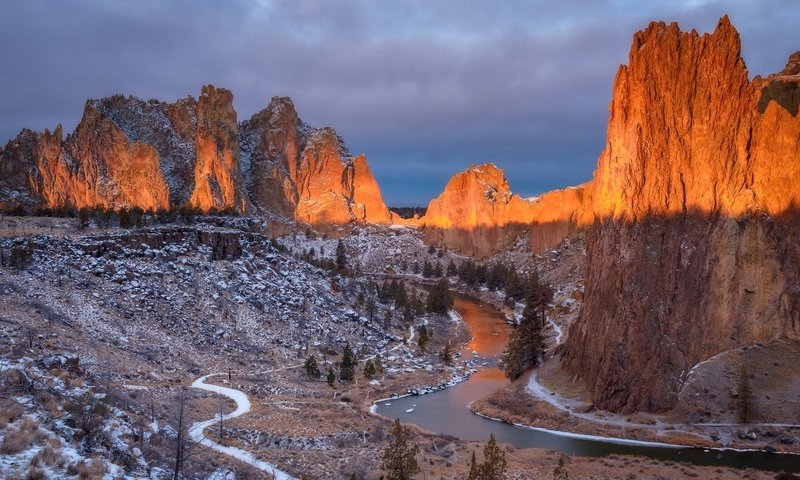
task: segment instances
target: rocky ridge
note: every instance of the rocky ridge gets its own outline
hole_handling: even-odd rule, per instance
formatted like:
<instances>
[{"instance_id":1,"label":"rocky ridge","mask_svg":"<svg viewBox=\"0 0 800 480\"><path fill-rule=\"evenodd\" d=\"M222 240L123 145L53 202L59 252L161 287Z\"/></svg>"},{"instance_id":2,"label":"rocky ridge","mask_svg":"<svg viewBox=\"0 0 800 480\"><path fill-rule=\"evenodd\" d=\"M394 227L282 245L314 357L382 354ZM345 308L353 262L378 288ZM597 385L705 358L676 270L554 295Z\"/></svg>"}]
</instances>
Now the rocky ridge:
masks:
<instances>
[{"instance_id":1,"label":"rocky ridge","mask_svg":"<svg viewBox=\"0 0 800 480\"><path fill-rule=\"evenodd\" d=\"M458 250L466 254L485 257L514 244L519 236L525 232L528 236L532 252L541 252L560 243L563 239L591 222L591 184L550 192L533 199L524 199L512 193L503 171L492 163L481 165L476 165L452 177L441 194L429 203L426 215L417 222L424 229L426 241Z\"/></svg>"},{"instance_id":2,"label":"rocky ridge","mask_svg":"<svg viewBox=\"0 0 800 480\"><path fill-rule=\"evenodd\" d=\"M593 211L597 219L587 238L586 290L580 317L570 330L564 358L568 369L585 380L597 406L615 411L664 410L673 407L689 371L698 363L721 352L744 345L800 338L800 281L798 277L800 224L796 207L800 198L800 118L796 115L800 80L797 70L798 54L793 55L783 73L750 81L740 53L739 34L724 16L712 34L682 33L677 24L653 23L634 36L628 64L620 67L613 90L607 142L594 176Z\"/></svg>"},{"instance_id":3,"label":"rocky ridge","mask_svg":"<svg viewBox=\"0 0 800 480\"><path fill-rule=\"evenodd\" d=\"M198 100L188 96L173 103L119 96L87 101L81 122L73 133L64 138L61 125L53 131L35 132L26 129L0 150L0 205L56 208L65 207L137 208L155 210L189 206L201 211L230 210L243 214L280 215L321 227L357 222L392 223L393 217L384 203L380 191L363 155L353 157L332 128L314 129L300 120L290 99L274 97L266 109L238 124L231 91L205 85Z\"/></svg>"}]
</instances>

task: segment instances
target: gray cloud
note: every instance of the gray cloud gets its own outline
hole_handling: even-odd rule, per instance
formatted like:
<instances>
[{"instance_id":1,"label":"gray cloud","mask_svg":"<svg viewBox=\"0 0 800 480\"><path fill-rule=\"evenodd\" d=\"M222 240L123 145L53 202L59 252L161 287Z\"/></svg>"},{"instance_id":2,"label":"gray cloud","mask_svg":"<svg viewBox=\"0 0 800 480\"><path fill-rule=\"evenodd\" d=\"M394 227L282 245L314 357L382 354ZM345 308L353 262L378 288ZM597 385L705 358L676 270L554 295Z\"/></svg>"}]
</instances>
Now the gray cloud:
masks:
<instances>
[{"instance_id":1,"label":"gray cloud","mask_svg":"<svg viewBox=\"0 0 800 480\"><path fill-rule=\"evenodd\" d=\"M514 189L527 196L589 179L603 142L612 82L619 63L625 63L632 34L653 19L677 20L685 30L712 31L720 15L728 13L742 35L743 53L753 75L780 70L789 53L800 48L800 11L793 0L698 0L685 2L565 0L561 2L450 0L431 1L309 0L249 1L123 1L77 0L71 2L6 0L0 20L0 85L0 137L11 139L23 126L35 129L53 128L59 122L71 130L79 119L85 99L120 93L169 100L198 92L201 84L210 83L232 89L241 119L263 108L272 95L291 95L306 122L336 127L354 151L366 153L390 204L423 203L437 193L452 174L472 163L493 161L505 169Z\"/></svg>"}]
</instances>

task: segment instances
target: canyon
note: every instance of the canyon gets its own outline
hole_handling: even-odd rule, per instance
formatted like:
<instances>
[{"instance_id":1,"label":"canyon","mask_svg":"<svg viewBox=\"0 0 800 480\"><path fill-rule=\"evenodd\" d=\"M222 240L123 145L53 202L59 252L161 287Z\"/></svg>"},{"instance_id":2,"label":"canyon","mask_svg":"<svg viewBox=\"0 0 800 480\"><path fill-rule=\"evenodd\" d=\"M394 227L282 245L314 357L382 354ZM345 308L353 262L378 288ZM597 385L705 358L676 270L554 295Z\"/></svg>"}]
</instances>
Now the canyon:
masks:
<instances>
[{"instance_id":1,"label":"canyon","mask_svg":"<svg viewBox=\"0 0 800 480\"><path fill-rule=\"evenodd\" d=\"M523 240L530 253L543 253L576 234L586 235L585 286L580 313L560 351L566 369L586 383L596 406L613 411L666 410L674 407L689 371L697 364L721 352L751 344L800 339L800 217L796 208L800 199L800 52L791 55L783 72L749 80L737 30L723 16L713 33L682 32L676 23L655 22L634 35L627 65L620 66L613 88L606 145L590 182L527 199L512 193L503 171L493 164L476 165L453 176L422 218L402 219L388 209L364 155L353 156L333 128L313 128L300 119L289 97L273 97L265 109L239 123L229 90L206 85L197 99L189 96L171 103L119 96L87 101L79 126L65 138L61 126L42 132L24 130L0 151L0 207L9 208L137 208L154 211L188 208L207 213L232 212L243 216L306 224L323 231L337 226L402 224L420 229L427 243L479 258L489 258Z\"/></svg>"}]
</instances>

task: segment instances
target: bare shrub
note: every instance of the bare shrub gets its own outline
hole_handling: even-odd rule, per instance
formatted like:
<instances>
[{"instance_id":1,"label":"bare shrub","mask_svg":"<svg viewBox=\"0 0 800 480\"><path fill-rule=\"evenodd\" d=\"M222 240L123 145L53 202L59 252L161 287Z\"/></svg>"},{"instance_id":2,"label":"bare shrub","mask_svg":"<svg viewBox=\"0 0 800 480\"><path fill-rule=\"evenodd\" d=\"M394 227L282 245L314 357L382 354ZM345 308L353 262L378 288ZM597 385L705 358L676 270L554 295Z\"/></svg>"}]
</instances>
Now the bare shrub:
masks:
<instances>
[{"instance_id":1,"label":"bare shrub","mask_svg":"<svg viewBox=\"0 0 800 480\"><path fill-rule=\"evenodd\" d=\"M71 420L75 427L81 430L90 441L96 435L99 428L103 423L108 410L104 400L103 396L94 394L91 390L78 397L68 404L67 409Z\"/></svg>"}]
</instances>

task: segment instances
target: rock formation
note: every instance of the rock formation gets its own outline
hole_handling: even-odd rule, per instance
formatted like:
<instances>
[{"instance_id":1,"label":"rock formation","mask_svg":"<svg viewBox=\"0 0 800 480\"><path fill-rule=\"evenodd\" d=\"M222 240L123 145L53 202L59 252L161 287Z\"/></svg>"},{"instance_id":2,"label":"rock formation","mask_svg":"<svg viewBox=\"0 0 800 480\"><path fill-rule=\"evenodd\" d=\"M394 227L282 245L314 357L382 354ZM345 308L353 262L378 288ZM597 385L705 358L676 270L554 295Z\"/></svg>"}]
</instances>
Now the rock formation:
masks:
<instances>
[{"instance_id":1,"label":"rock formation","mask_svg":"<svg viewBox=\"0 0 800 480\"><path fill-rule=\"evenodd\" d=\"M75 132L64 139L60 125L53 133L24 130L0 151L0 206L140 208L148 211L187 205L203 211L230 210L248 215L255 208L258 214L293 218L322 228L351 222L392 223L394 219L385 204L364 156L352 157L340 137L331 128L315 129L300 121L289 98L273 98L268 107L248 120L238 124L231 91L205 86L198 100L190 97L171 103L117 96L87 102L82 119Z\"/></svg>"},{"instance_id":2,"label":"rock formation","mask_svg":"<svg viewBox=\"0 0 800 480\"><path fill-rule=\"evenodd\" d=\"M255 206L263 210L271 210L275 204L280 212L293 215L297 220L317 226L339 225L352 222L388 224L393 222L393 217L384 203L378 186L362 154L353 158L342 140L332 128L313 129L299 119L290 98L274 97L267 108L242 124L240 137L247 170L247 187Z\"/></svg>"},{"instance_id":3,"label":"rock formation","mask_svg":"<svg viewBox=\"0 0 800 480\"><path fill-rule=\"evenodd\" d=\"M197 126L195 135L196 157L194 169L194 189L189 202L192 206L203 211L208 211L214 208L223 209L232 209L246 214L249 201L240 169L239 160L238 125L232 101L234 97L230 91L209 86L204 86L197 107Z\"/></svg>"},{"instance_id":4,"label":"rock formation","mask_svg":"<svg viewBox=\"0 0 800 480\"><path fill-rule=\"evenodd\" d=\"M620 411L671 409L691 367L720 352L751 343L800 338L800 214L800 118L797 114L799 82L797 53L781 74L751 81L741 56L739 35L724 16L712 34L682 33L676 24L653 23L634 36L628 65L620 67L614 86L606 146L595 173L593 203L595 222L588 236L586 284L582 310L569 335L564 357L567 368L585 380L597 407Z\"/></svg>"},{"instance_id":5,"label":"rock formation","mask_svg":"<svg viewBox=\"0 0 800 480\"><path fill-rule=\"evenodd\" d=\"M533 199L524 199L512 193L503 172L493 164L474 166L452 177L441 194L430 202L425 216L419 220L419 225L424 229L426 241L458 250L466 254L481 257L490 255L514 242L524 231L529 234L531 248L535 252L557 245L564 238L591 222L591 189L589 184L548 193Z\"/></svg>"}]
</instances>

